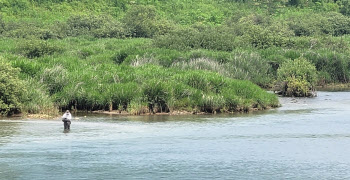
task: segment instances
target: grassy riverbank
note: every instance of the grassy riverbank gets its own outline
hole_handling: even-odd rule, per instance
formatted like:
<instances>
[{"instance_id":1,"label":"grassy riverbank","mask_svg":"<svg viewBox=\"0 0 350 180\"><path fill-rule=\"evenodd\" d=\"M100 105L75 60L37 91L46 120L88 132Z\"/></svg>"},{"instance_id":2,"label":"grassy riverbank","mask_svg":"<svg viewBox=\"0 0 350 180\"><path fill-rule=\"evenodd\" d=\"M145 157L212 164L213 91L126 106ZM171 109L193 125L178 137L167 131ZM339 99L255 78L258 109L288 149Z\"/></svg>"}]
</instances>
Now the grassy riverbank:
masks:
<instances>
[{"instance_id":1,"label":"grassy riverbank","mask_svg":"<svg viewBox=\"0 0 350 180\"><path fill-rule=\"evenodd\" d=\"M350 78L349 42L350 22L346 9L348 6L342 0L335 3L331 1L243 1L203 1L193 0L189 1L103 0L94 1L90 0L77 1L53 0L5 0L0 3L0 50L2 61L20 70L9 75L18 77L20 82L13 87L23 90L13 95L2 95L0 110L3 114L22 112L47 114L56 113L58 109L99 110L110 110L125 111L131 114L183 111L190 112L224 112L245 111L279 106L277 98L261 89L273 87L277 80L277 71L282 64L301 58L305 59L317 69L317 85L324 85L334 83L348 83ZM5 79L9 74L3 73L1 77ZM13 92L4 87L3 92Z\"/></svg>"}]
</instances>

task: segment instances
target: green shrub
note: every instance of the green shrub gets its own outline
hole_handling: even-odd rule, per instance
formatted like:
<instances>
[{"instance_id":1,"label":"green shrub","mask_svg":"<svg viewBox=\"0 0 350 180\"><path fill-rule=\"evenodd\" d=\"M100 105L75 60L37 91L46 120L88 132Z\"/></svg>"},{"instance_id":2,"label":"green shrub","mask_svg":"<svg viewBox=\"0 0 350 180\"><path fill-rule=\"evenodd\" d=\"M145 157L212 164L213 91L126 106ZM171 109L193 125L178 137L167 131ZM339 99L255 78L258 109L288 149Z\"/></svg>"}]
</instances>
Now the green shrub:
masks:
<instances>
[{"instance_id":1,"label":"green shrub","mask_svg":"<svg viewBox=\"0 0 350 180\"><path fill-rule=\"evenodd\" d=\"M4 11L8 9L10 9L14 15L21 12L27 10L30 5L29 1L25 0L4 0L0 1L0 10Z\"/></svg>"},{"instance_id":2,"label":"green shrub","mask_svg":"<svg viewBox=\"0 0 350 180\"><path fill-rule=\"evenodd\" d=\"M239 39L236 38L236 35L233 34L231 28L224 26L219 26L215 27L211 26L202 26L204 25L198 26L199 25L193 27L198 30L196 36L191 38L197 38L196 42L198 42L198 48L208 49L212 50L223 51L231 51L237 47ZM187 37L190 38L192 37Z\"/></svg>"},{"instance_id":3,"label":"green shrub","mask_svg":"<svg viewBox=\"0 0 350 180\"><path fill-rule=\"evenodd\" d=\"M331 77L331 76L328 72L322 71L318 71L318 85L322 85L321 86L328 84L327 83L335 82L334 81Z\"/></svg>"},{"instance_id":4,"label":"green shrub","mask_svg":"<svg viewBox=\"0 0 350 180\"><path fill-rule=\"evenodd\" d=\"M313 36L317 35L328 34L336 36L339 36L350 33L350 28L349 24L350 18L335 12L330 12L328 13L319 14L317 13L311 13L297 16L292 18L287 21L291 30L293 30L295 35L298 36Z\"/></svg>"},{"instance_id":5,"label":"green shrub","mask_svg":"<svg viewBox=\"0 0 350 180\"><path fill-rule=\"evenodd\" d=\"M344 14L342 15L350 16L350 2L347 0L338 0L338 3L340 7L339 9L340 13Z\"/></svg>"},{"instance_id":6,"label":"green shrub","mask_svg":"<svg viewBox=\"0 0 350 180\"><path fill-rule=\"evenodd\" d=\"M286 81L287 81L287 89L285 93L286 96L302 97L311 96L308 94L310 90L309 87L309 83L304 79L300 79L293 77L288 77Z\"/></svg>"},{"instance_id":7,"label":"green shrub","mask_svg":"<svg viewBox=\"0 0 350 180\"><path fill-rule=\"evenodd\" d=\"M290 96L312 96L312 91L314 91L314 87L316 82L317 82L317 73L315 66L308 61L304 58L300 58L293 61L291 60L284 63L280 67L277 72L278 77L278 81L281 83L282 82L281 88L280 90L283 95Z\"/></svg>"},{"instance_id":8,"label":"green shrub","mask_svg":"<svg viewBox=\"0 0 350 180\"><path fill-rule=\"evenodd\" d=\"M268 74L272 75L275 79L277 76L277 70L283 62L287 61L289 59L295 59L297 58L285 57L289 51L288 51L284 49L275 47L276 48L270 48L264 49L260 51L261 58L266 60L265 61L270 65L270 68L267 73ZM298 57L301 55L297 56Z\"/></svg>"},{"instance_id":9,"label":"green shrub","mask_svg":"<svg viewBox=\"0 0 350 180\"><path fill-rule=\"evenodd\" d=\"M39 40L25 40L18 45L17 51L29 58L37 58L46 55L51 55L55 53L58 53L63 51L63 48L55 44L47 42L49 41Z\"/></svg>"},{"instance_id":10,"label":"green shrub","mask_svg":"<svg viewBox=\"0 0 350 180\"><path fill-rule=\"evenodd\" d=\"M111 16L105 15L101 15L97 16L93 15L75 15L77 16L72 16L68 19L66 23L61 23L59 28L60 28L66 31L65 32L66 36L74 36L89 35L93 36L97 38L122 38L130 35L128 31L125 27L125 25L112 18Z\"/></svg>"},{"instance_id":11,"label":"green shrub","mask_svg":"<svg viewBox=\"0 0 350 180\"><path fill-rule=\"evenodd\" d=\"M288 4L294 6L302 6L300 7L307 5L305 4L309 1L305 0L288 0Z\"/></svg>"},{"instance_id":12,"label":"green shrub","mask_svg":"<svg viewBox=\"0 0 350 180\"><path fill-rule=\"evenodd\" d=\"M18 22L7 22L2 24L2 28L3 30L2 35L5 37L33 39L45 39L56 38L56 35L47 28L45 28L43 24L35 22L31 22L22 21ZM0 24L0 32L1 30L1 22Z\"/></svg>"},{"instance_id":13,"label":"green shrub","mask_svg":"<svg viewBox=\"0 0 350 180\"><path fill-rule=\"evenodd\" d=\"M194 26L187 28L180 28L173 31L165 35L156 37L154 42L155 46L161 48L165 48L181 50L200 49L206 49L222 51L231 51L237 47L240 40L236 38L236 36L232 33L230 28L222 26L215 27L207 26Z\"/></svg>"},{"instance_id":14,"label":"green shrub","mask_svg":"<svg viewBox=\"0 0 350 180\"><path fill-rule=\"evenodd\" d=\"M326 17L321 14L311 13L309 14L304 14L301 16L296 16L292 18L288 21L290 29L292 29L293 30L295 35L298 36L309 36L323 34L332 34L332 28Z\"/></svg>"},{"instance_id":15,"label":"green shrub","mask_svg":"<svg viewBox=\"0 0 350 180\"><path fill-rule=\"evenodd\" d=\"M0 14L0 35L2 35L2 33L6 31L5 26L5 22L4 22L2 17Z\"/></svg>"},{"instance_id":16,"label":"green shrub","mask_svg":"<svg viewBox=\"0 0 350 180\"><path fill-rule=\"evenodd\" d=\"M182 50L196 49L201 48L199 39L198 38L198 34L199 34L198 30L191 28L181 28L171 32L168 34L156 37L154 43L156 47L163 48L173 49Z\"/></svg>"},{"instance_id":17,"label":"green shrub","mask_svg":"<svg viewBox=\"0 0 350 180\"><path fill-rule=\"evenodd\" d=\"M233 28L236 34L243 37L242 38L245 42L256 48L266 48L274 46L286 46L290 37L293 36L293 33L286 24L276 21L271 20L265 16L251 15L244 17L240 18L236 25Z\"/></svg>"},{"instance_id":18,"label":"green shrub","mask_svg":"<svg viewBox=\"0 0 350 180\"><path fill-rule=\"evenodd\" d=\"M311 61L315 65L317 70L323 72L322 74L324 75L323 80L326 80L325 84L326 83L331 83L338 82L345 83L349 82L350 78L350 59L349 59L347 54L338 53L333 51L329 51L328 49L326 50L322 50L314 52L306 52L304 57Z\"/></svg>"},{"instance_id":19,"label":"green shrub","mask_svg":"<svg viewBox=\"0 0 350 180\"><path fill-rule=\"evenodd\" d=\"M346 34L350 34L350 18L341 14L333 12L334 13L328 13L326 17L327 17L329 23L331 24L332 30L334 36L340 36Z\"/></svg>"},{"instance_id":20,"label":"green shrub","mask_svg":"<svg viewBox=\"0 0 350 180\"><path fill-rule=\"evenodd\" d=\"M10 115L12 114L21 112L23 99L24 99L24 94L26 90L26 89L25 85L23 81L19 79L19 69L17 68L13 68L11 65L1 58L0 59L0 115Z\"/></svg>"},{"instance_id":21,"label":"green shrub","mask_svg":"<svg viewBox=\"0 0 350 180\"><path fill-rule=\"evenodd\" d=\"M136 6L133 6L128 10L124 16L123 21L126 25L131 31L131 36L136 37L144 37L148 38L158 34L164 34L171 30L172 29L172 25L167 21L163 19L159 19L157 15L157 11L154 6L134 5Z\"/></svg>"}]
</instances>

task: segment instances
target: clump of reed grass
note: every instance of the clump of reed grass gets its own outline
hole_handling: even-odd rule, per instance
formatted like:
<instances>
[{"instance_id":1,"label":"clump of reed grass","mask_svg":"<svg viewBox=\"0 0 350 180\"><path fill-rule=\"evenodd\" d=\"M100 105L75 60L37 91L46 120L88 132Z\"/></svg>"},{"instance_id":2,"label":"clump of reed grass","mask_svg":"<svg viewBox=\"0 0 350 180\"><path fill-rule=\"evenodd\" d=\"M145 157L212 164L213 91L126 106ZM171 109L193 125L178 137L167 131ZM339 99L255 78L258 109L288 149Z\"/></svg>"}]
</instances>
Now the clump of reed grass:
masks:
<instances>
[{"instance_id":1,"label":"clump of reed grass","mask_svg":"<svg viewBox=\"0 0 350 180\"><path fill-rule=\"evenodd\" d=\"M185 70L191 70L189 69L196 70L206 70L214 72L218 72L218 73L227 77L230 76L230 72L227 71L227 69L224 64L218 62L218 61L204 57L200 57L200 58L191 59L188 61L182 61L173 63L171 67L177 68Z\"/></svg>"},{"instance_id":2,"label":"clump of reed grass","mask_svg":"<svg viewBox=\"0 0 350 180\"><path fill-rule=\"evenodd\" d=\"M130 65L135 67L144 65L148 64L159 65L159 61L158 60L151 56L147 57L145 54L143 57L135 56L137 57L133 60L132 61Z\"/></svg>"},{"instance_id":3,"label":"clump of reed grass","mask_svg":"<svg viewBox=\"0 0 350 180\"><path fill-rule=\"evenodd\" d=\"M75 74L81 71L72 72L72 82L60 92L56 94L59 101L60 107L73 107L78 109L95 110L100 109L126 111L133 114L138 114L148 112L152 113L167 112L182 110L197 112L212 112L210 113L241 110L236 107L259 107L263 109L271 106L275 106L277 99L274 95L267 97L263 96L266 92L250 82L230 79L216 73L199 70L181 70L173 68L165 68L158 66L146 64L147 65L132 67L131 69L118 71L118 77L126 77L131 74L134 78L122 80L123 82L114 79L113 74L105 73L108 68L109 73L120 68L100 65L88 71ZM268 103L268 99L274 99Z\"/></svg>"},{"instance_id":4,"label":"clump of reed grass","mask_svg":"<svg viewBox=\"0 0 350 180\"><path fill-rule=\"evenodd\" d=\"M51 95L51 102L60 109L72 109L92 111L97 110L111 110L126 111L132 114L182 111L197 112L233 112L256 107L262 109L275 105L276 97L259 95L267 93L254 84L243 81L236 81L232 79L233 73L229 71L231 64L236 64L238 69L247 66L242 63L234 63L237 52L213 53L205 50L191 51L183 54L179 51L152 47L148 49L143 46L151 42L143 39L123 40L97 40L93 38L68 38L59 41L59 46L69 44L64 52L60 54L56 53L39 57L32 61L25 57L13 58L12 64L22 69L23 78L30 77L39 81L44 90ZM128 55L120 64L114 62L113 57L115 53L115 48L119 52L125 51ZM254 57L249 63L253 64L261 60L258 56L250 56L248 52L243 51L244 55L238 58L247 59ZM86 57L81 56L81 47L90 52ZM134 55L131 47L141 47ZM258 95L247 95L254 92ZM241 88L243 92L236 91ZM249 89L257 89L256 92ZM38 111L33 108L32 112ZM34 107L34 105L27 106Z\"/></svg>"},{"instance_id":5,"label":"clump of reed grass","mask_svg":"<svg viewBox=\"0 0 350 180\"><path fill-rule=\"evenodd\" d=\"M65 68L61 65L58 65L52 68L47 68L41 73L40 77L40 81L46 85L51 95L62 90L62 88L66 85L69 80L67 76L67 72Z\"/></svg>"},{"instance_id":6,"label":"clump of reed grass","mask_svg":"<svg viewBox=\"0 0 350 180\"><path fill-rule=\"evenodd\" d=\"M147 103L143 102L142 99L143 98L138 97L134 99L130 102L130 103L127 109L128 113L134 115L138 115L148 113L150 112L148 106L147 108Z\"/></svg>"},{"instance_id":7,"label":"clump of reed grass","mask_svg":"<svg viewBox=\"0 0 350 180\"><path fill-rule=\"evenodd\" d=\"M47 115L54 116L58 114L58 108L56 104L54 102L52 97L51 97L46 89L46 87L35 79L31 78L27 78L25 82L26 87L26 91L23 91L25 99L23 102L22 112L26 113L35 114L43 114Z\"/></svg>"}]
</instances>

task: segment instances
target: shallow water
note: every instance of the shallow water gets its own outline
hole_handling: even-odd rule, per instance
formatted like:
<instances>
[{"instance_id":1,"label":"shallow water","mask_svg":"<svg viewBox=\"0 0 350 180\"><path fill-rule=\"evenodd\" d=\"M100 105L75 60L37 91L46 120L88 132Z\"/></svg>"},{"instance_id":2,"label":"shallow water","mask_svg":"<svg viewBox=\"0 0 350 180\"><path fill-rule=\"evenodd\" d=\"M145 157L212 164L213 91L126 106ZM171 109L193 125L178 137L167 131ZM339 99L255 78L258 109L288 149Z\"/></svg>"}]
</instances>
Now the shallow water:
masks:
<instances>
[{"instance_id":1,"label":"shallow water","mask_svg":"<svg viewBox=\"0 0 350 180\"><path fill-rule=\"evenodd\" d=\"M283 107L277 109L247 114L228 115L156 116L125 116L91 115L78 114L73 117L79 118L72 121L71 130L68 134L63 132L63 124L60 120L10 119L0 120L0 179L350 179L350 92L319 92L317 98L280 98Z\"/></svg>"}]
</instances>

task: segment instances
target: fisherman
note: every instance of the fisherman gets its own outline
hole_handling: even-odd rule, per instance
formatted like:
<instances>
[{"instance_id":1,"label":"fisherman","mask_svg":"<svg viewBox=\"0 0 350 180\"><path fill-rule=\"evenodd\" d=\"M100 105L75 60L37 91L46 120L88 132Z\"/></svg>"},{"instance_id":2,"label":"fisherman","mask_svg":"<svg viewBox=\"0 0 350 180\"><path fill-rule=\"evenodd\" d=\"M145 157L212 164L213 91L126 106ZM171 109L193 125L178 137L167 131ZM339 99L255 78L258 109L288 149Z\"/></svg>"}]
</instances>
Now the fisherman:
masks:
<instances>
[{"instance_id":1,"label":"fisherman","mask_svg":"<svg viewBox=\"0 0 350 180\"><path fill-rule=\"evenodd\" d=\"M69 111L68 109L63 115L62 118L63 123L64 121L64 130L70 130L71 119L72 117L70 112Z\"/></svg>"}]
</instances>

